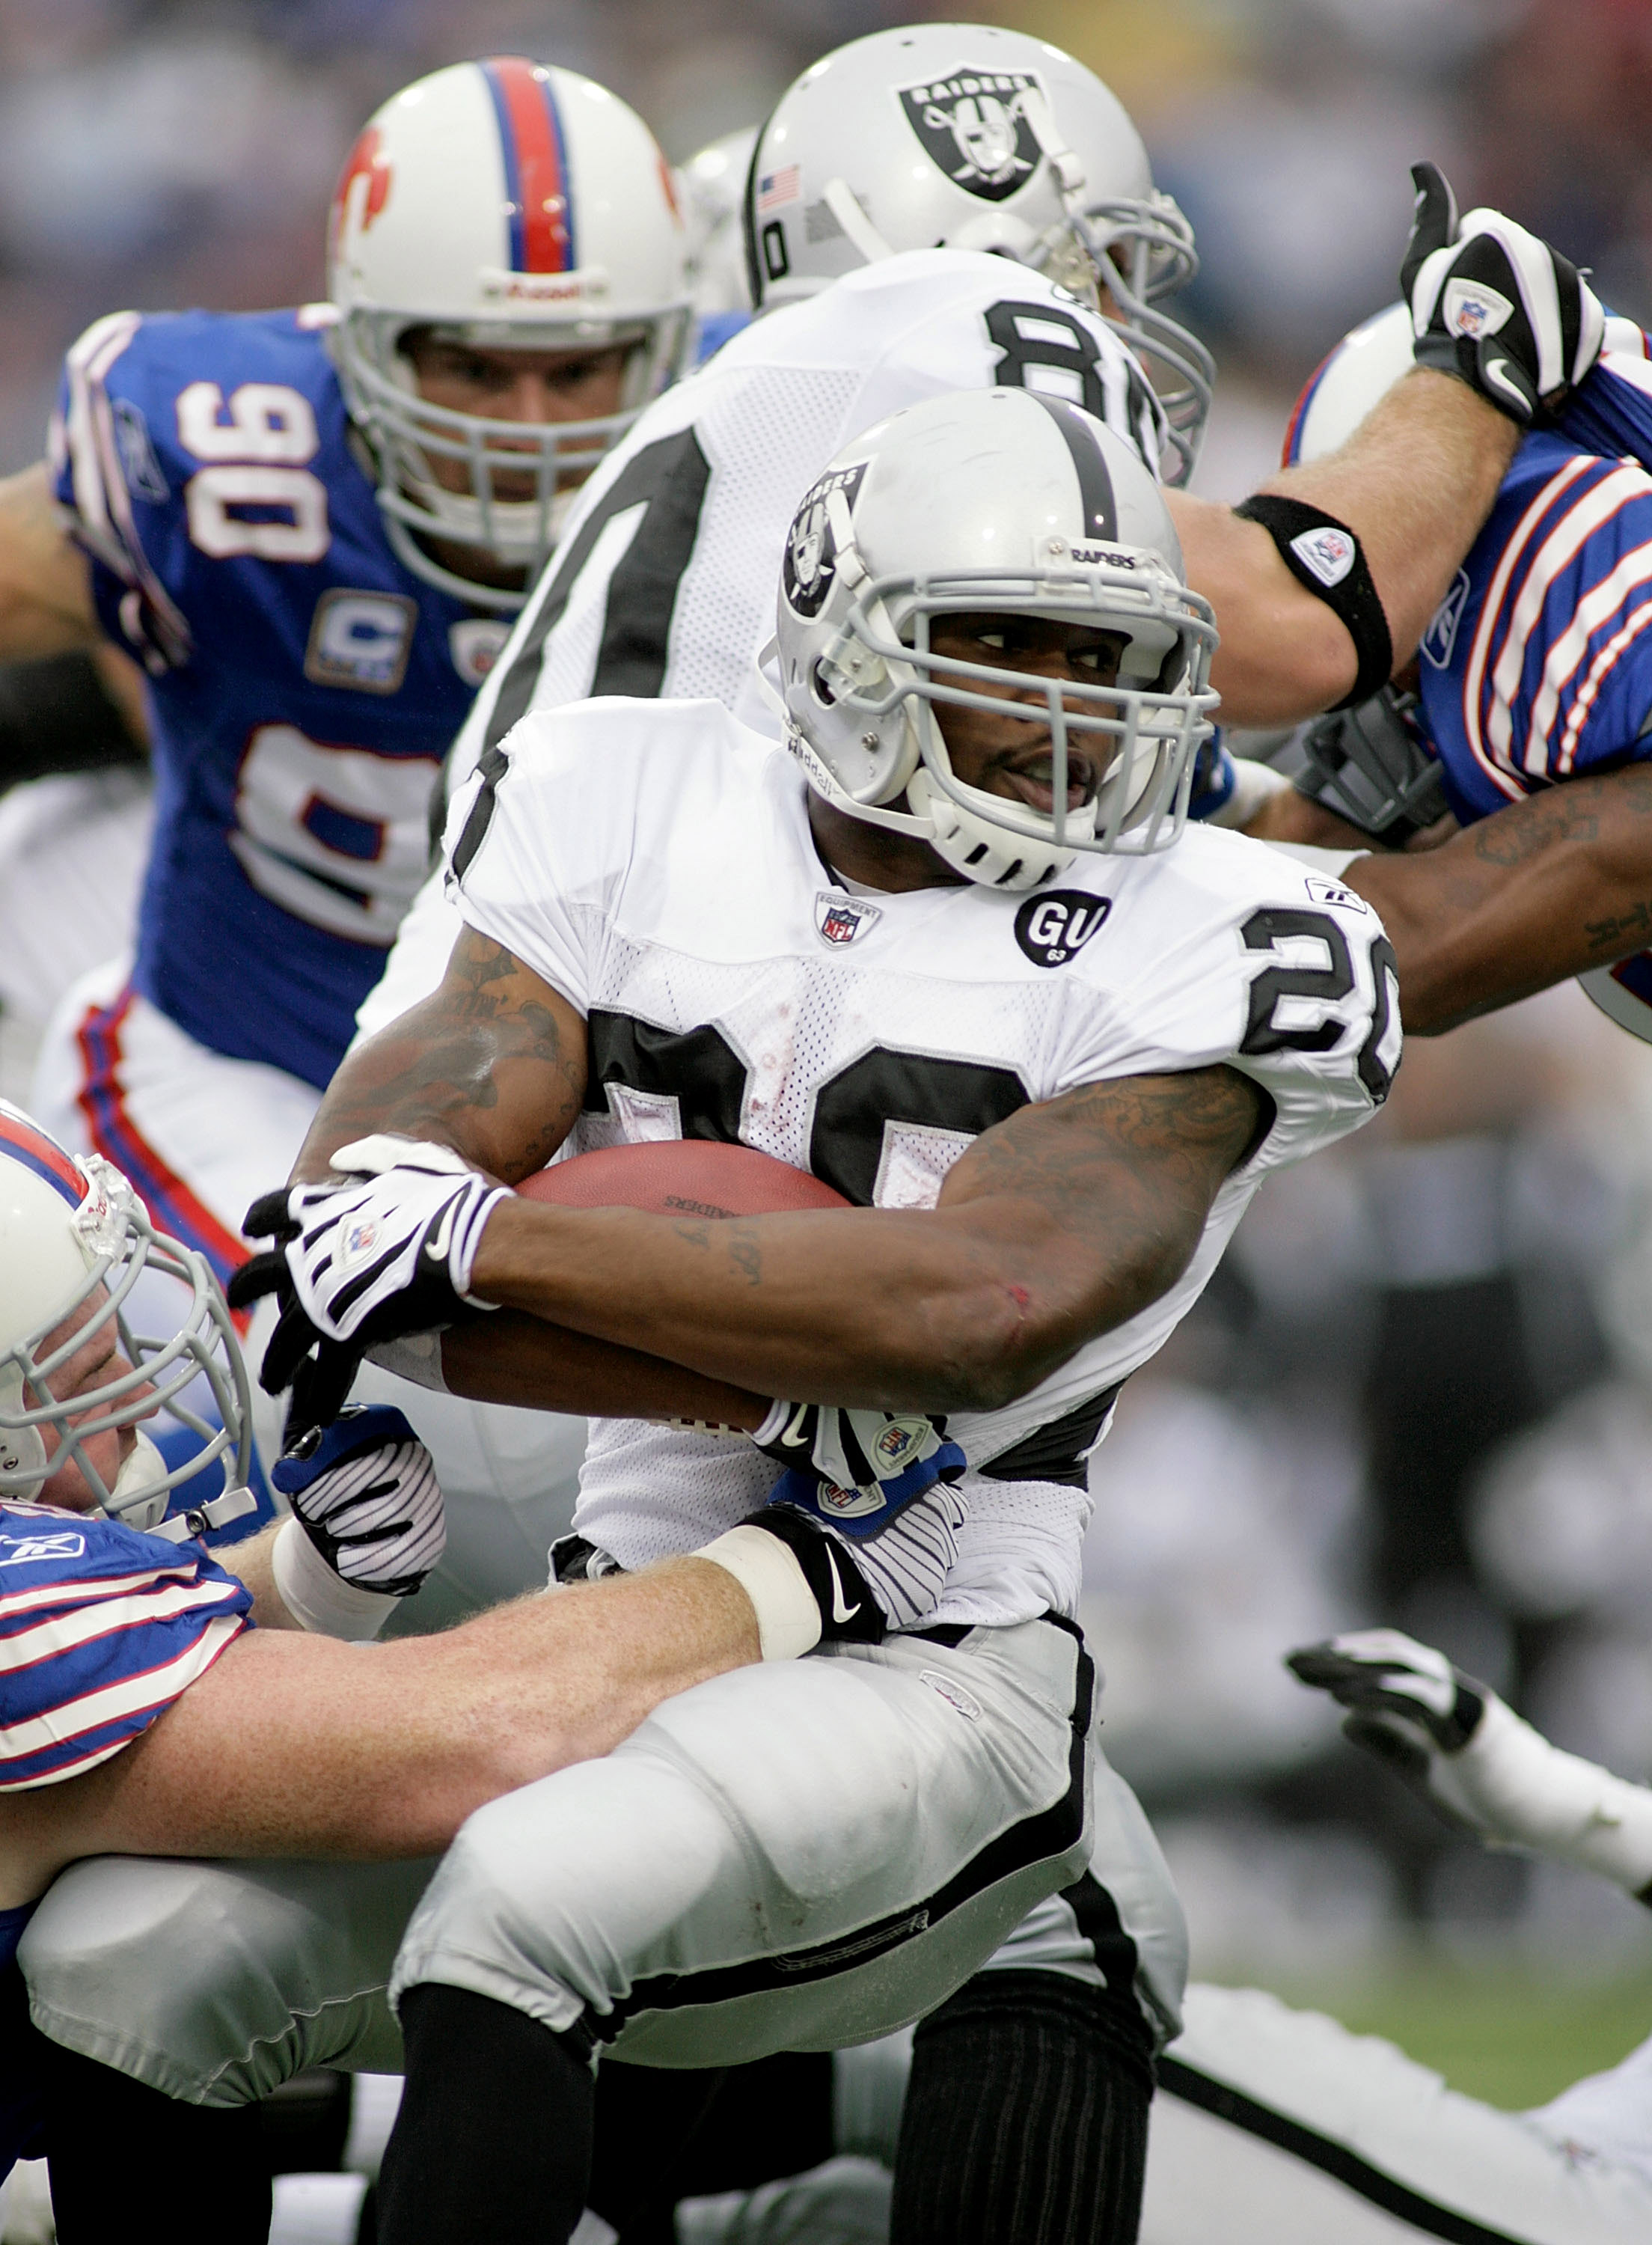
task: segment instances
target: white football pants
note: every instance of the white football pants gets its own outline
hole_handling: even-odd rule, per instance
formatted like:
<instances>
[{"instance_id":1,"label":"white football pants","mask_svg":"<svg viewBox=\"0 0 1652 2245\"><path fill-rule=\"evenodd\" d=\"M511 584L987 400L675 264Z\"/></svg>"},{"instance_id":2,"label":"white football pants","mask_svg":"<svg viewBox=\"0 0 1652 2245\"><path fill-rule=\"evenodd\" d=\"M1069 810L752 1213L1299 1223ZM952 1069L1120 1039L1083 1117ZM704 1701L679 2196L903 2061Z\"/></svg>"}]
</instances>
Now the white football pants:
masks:
<instances>
[{"instance_id":1,"label":"white football pants","mask_svg":"<svg viewBox=\"0 0 1652 2245\"><path fill-rule=\"evenodd\" d=\"M403 1977L457 1973L525 1997L538 2017L576 2019L587 2006L600 2040L652 2063L722 2063L728 2045L805 2046L876 2035L938 2003L1000 1943L993 1966L1054 1969L1094 1983L1096 1949L1057 1889L1077 1877L1094 1835L1092 1871L1134 1967L1135 1991L1159 2031L1175 2031L1186 1961L1185 1929L1164 1862L1134 1794L1095 1753L1089 1828L1080 1832L1085 1756L1073 1737L1078 1645L1064 1629L1037 1622L1010 1631L978 1631L957 1651L920 1639L735 1672L667 1702L607 1761L581 1765L480 1812L409 1936ZM227 2106L260 2098L306 2066L399 2070L400 2038L385 1996L398 1949L434 1867L96 1859L61 1874L36 1913L19 1950L38 2025L56 2040L186 2100Z\"/></svg>"},{"instance_id":2,"label":"white football pants","mask_svg":"<svg viewBox=\"0 0 1652 2245\"><path fill-rule=\"evenodd\" d=\"M319 1093L286 1071L210 1051L130 987L125 958L82 976L58 1007L41 1050L31 1108L38 1122L72 1152L99 1151L128 1175L158 1225L202 1251L223 1280L249 1251L240 1224L252 1199L285 1181L319 1104ZM365 1365L352 1392L355 1400L397 1405L431 1449L448 1505L449 1543L443 1561L424 1589L393 1619L390 1629L432 1629L546 1581L548 1546L570 1526L585 1439L585 1420L447 1397ZM267 1305L247 1335L259 1448L267 1468L279 1453L281 1406L258 1388L254 1373L274 1317Z\"/></svg>"}]
</instances>

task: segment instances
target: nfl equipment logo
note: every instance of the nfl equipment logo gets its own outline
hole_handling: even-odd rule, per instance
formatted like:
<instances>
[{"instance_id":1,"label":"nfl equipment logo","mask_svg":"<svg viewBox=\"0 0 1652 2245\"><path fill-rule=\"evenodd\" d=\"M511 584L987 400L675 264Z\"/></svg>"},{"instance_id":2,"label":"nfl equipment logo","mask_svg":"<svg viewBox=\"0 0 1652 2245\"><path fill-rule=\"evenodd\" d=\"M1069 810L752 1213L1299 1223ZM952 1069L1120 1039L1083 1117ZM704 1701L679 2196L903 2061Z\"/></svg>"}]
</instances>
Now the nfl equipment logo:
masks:
<instances>
[{"instance_id":1,"label":"nfl equipment logo","mask_svg":"<svg viewBox=\"0 0 1652 2245\"><path fill-rule=\"evenodd\" d=\"M359 1220L349 1227L344 1238L342 1260L349 1263L371 1253L378 1244L379 1226L371 1217Z\"/></svg>"},{"instance_id":2,"label":"nfl equipment logo","mask_svg":"<svg viewBox=\"0 0 1652 2245\"><path fill-rule=\"evenodd\" d=\"M1043 89L1034 72L958 70L944 79L901 90L900 99L911 127L930 158L953 184L985 200L1002 201L1013 194L1036 169L1042 153L1026 111L1028 97L1043 101Z\"/></svg>"},{"instance_id":3,"label":"nfl equipment logo","mask_svg":"<svg viewBox=\"0 0 1652 2245\"><path fill-rule=\"evenodd\" d=\"M1290 550L1320 583L1329 588L1342 581L1351 569L1357 548L1350 534L1331 526L1324 526L1301 533L1290 541Z\"/></svg>"},{"instance_id":4,"label":"nfl equipment logo","mask_svg":"<svg viewBox=\"0 0 1652 2245\"><path fill-rule=\"evenodd\" d=\"M1472 339L1497 333L1509 319L1514 307L1507 298L1482 283L1457 277L1447 282L1442 306L1446 327L1450 333Z\"/></svg>"},{"instance_id":5,"label":"nfl equipment logo","mask_svg":"<svg viewBox=\"0 0 1652 2245\"><path fill-rule=\"evenodd\" d=\"M836 947L850 944L882 916L879 907L841 892L818 892L814 905L817 931L824 942Z\"/></svg>"},{"instance_id":6,"label":"nfl equipment logo","mask_svg":"<svg viewBox=\"0 0 1652 2245\"><path fill-rule=\"evenodd\" d=\"M878 1437L875 1446L880 1458L887 1464L897 1464L914 1445L915 1437L911 1429L899 1422L891 1422Z\"/></svg>"},{"instance_id":7,"label":"nfl equipment logo","mask_svg":"<svg viewBox=\"0 0 1652 2245\"><path fill-rule=\"evenodd\" d=\"M875 1491L822 1482L817 1498L823 1509L839 1517L858 1517L883 1509L887 1500Z\"/></svg>"}]
</instances>

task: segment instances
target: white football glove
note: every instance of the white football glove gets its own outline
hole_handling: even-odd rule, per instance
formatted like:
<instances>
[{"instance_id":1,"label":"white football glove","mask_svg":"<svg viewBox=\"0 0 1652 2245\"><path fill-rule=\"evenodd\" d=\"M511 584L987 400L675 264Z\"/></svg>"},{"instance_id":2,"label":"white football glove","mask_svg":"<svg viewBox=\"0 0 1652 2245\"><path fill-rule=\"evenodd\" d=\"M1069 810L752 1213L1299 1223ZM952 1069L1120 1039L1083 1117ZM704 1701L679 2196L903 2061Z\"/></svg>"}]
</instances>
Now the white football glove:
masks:
<instances>
[{"instance_id":1,"label":"white football glove","mask_svg":"<svg viewBox=\"0 0 1652 2245\"><path fill-rule=\"evenodd\" d=\"M883 1536L905 1505L939 1482L957 1481L967 1468L965 1453L946 1437L946 1417L776 1401L749 1440L764 1454L810 1485L787 1496L858 1543Z\"/></svg>"},{"instance_id":2,"label":"white football glove","mask_svg":"<svg viewBox=\"0 0 1652 2245\"><path fill-rule=\"evenodd\" d=\"M1286 1664L1302 1682L1325 1690L1351 1713L1343 1727L1349 1739L1383 1760L1452 1821L1466 1826L1493 1846L1520 1848L1599 1872L1644 1901L1652 1901L1652 1793L1553 1746L1485 1685L1456 1669L1442 1653L1392 1630L1351 1632L1289 1654Z\"/></svg>"},{"instance_id":3,"label":"white football glove","mask_svg":"<svg viewBox=\"0 0 1652 2245\"><path fill-rule=\"evenodd\" d=\"M236 1272L227 1290L232 1307L246 1308L266 1293L275 1292L283 1310L267 1351L260 1380L268 1392L280 1393L316 1344L357 1341L357 1353L372 1343L452 1324L462 1306L489 1308L469 1292L472 1265L487 1220L509 1191L479 1176L452 1149L380 1134L341 1147L332 1159L343 1181L287 1188L261 1197L247 1212L244 1227L250 1236L272 1235L276 1245Z\"/></svg>"},{"instance_id":4,"label":"white football glove","mask_svg":"<svg viewBox=\"0 0 1652 2245\"><path fill-rule=\"evenodd\" d=\"M1558 407L1595 363L1604 339L1604 309L1576 268L1548 245L1493 209L1476 208L1459 222L1452 190L1434 165L1412 166L1417 211L1400 276L1401 289L1412 309L1416 363L1456 376L1520 426L1529 426L1541 410Z\"/></svg>"}]
</instances>

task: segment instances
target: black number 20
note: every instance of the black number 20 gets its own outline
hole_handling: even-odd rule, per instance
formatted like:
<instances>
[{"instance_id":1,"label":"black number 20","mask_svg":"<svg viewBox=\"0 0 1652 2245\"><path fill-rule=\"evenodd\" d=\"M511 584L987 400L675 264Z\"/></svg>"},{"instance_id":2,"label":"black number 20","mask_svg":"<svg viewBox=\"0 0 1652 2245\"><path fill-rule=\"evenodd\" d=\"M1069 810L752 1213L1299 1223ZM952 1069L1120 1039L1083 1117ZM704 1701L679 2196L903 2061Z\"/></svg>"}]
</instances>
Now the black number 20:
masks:
<instances>
[{"instance_id":1,"label":"black number 20","mask_svg":"<svg viewBox=\"0 0 1652 2245\"><path fill-rule=\"evenodd\" d=\"M1248 1020L1240 1051L1259 1055L1287 1048L1323 1054L1336 1046L1355 1022L1344 1003L1356 990L1356 976L1344 930L1328 915L1308 909L1268 908L1253 912L1241 931L1249 949L1274 952L1282 939L1307 937L1324 946L1325 964L1319 967L1272 965L1257 973L1250 986ZM1370 943L1370 958L1373 994L1369 1031L1357 1055L1357 1069L1375 1105L1382 1104L1391 1089L1393 1073L1380 1055L1393 1023L1393 997L1398 987L1397 960L1387 937L1378 934ZM1277 1017L1282 1000L1307 1000L1321 1011L1322 1018L1311 1026L1282 1027Z\"/></svg>"},{"instance_id":2,"label":"black number 20","mask_svg":"<svg viewBox=\"0 0 1652 2245\"><path fill-rule=\"evenodd\" d=\"M819 1087L811 1132L809 1163L814 1174L858 1206L871 1206L889 1123L904 1123L975 1136L1029 1102L1026 1088L1013 1069L875 1047ZM682 1136L736 1143L750 1075L746 1062L720 1031L708 1024L681 1032L667 1031L620 1013L592 1007L588 1022L590 1062L585 1104L587 1112L606 1112L606 1086L613 1083L642 1093L674 1097Z\"/></svg>"}]
</instances>

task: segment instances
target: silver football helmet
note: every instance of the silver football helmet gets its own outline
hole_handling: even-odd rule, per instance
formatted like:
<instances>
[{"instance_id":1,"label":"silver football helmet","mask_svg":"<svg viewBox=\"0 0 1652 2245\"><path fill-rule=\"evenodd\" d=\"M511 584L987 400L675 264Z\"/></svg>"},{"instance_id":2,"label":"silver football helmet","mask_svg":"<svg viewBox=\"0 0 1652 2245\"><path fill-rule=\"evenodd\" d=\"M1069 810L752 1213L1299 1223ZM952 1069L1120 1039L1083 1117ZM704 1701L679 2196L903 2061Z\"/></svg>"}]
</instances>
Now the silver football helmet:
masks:
<instances>
[{"instance_id":1,"label":"silver football helmet","mask_svg":"<svg viewBox=\"0 0 1652 2245\"><path fill-rule=\"evenodd\" d=\"M990 24L918 24L868 35L818 60L782 97L758 138L746 197L747 252L753 302L761 308L814 293L855 268L898 252L938 247L996 252L1039 270L1107 316L1127 343L1145 356L1171 427L1165 480L1182 483L1192 471L1209 410L1215 364L1202 343L1154 305L1185 284L1198 269L1191 228L1172 198L1154 188L1145 146L1123 106L1099 78L1053 44Z\"/></svg>"},{"instance_id":2,"label":"silver football helmet","mask_svg":"<svg viewBox=\"0 0 1652 2245\"><path fill-rule=\"evenodd\" d=\"M97 1155L75 1160L17 1107L0 1100L0 1496L29 1500L62 1468L75 1462L105 1515L146 1531L159 1529L173 1489L221 1458L226 1491L200 1509L205 1518L166 1523L173 1540L247 1515L257 1503L247 1487L252 1462L252 1421L247 1372L223 1296L203 1256L156 1230L124 1175ZM50 1384L92 1332L114 1319L123 1367L59 1402ZM203 1446L174 1468L139 1423L165 1407ZM178 1318L170 1333L154 1338L134 1331L128 1313L139 1288L150 1306L175 1295ZM87 1447L97 1437L129 1429L136 1438L112 1482L101 1475ZM204 1379L217 1424L190 1406L184 1392Z\"/></svg>"},{"instance_id":3,"label":"silver football helmet","mask_svg":"<svg viewBox=\"0 0 1652 2245\"><path fill-rule=\"evenodd\" d=\"M944 395L894 414L844 448L804 496L789 531L775 640L789 743L817 792L856 817L921 838L970 880L1011 892L1033 887L1062 870L1079 851L1141 853L1169 846L1184 824L1195 752L1209 731L1209 661L1218 639L1209 603L1184 586L1179 543L1158 485L1127 443L1077 407L1016 388ZM930 640L936 618L982 612L1073 623L1118 634L1122 647L1115 683L1075 683L935 654ZM938 705L1013 715L1051 736L1053 807L1049 813L958 780L936 713ZM1069 743L1093 759L1099 784L1080 810L1066 807Z\"/></svg>"}]
</instances>

